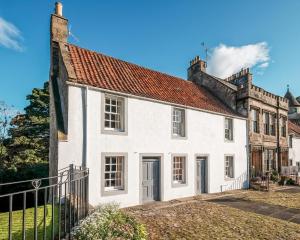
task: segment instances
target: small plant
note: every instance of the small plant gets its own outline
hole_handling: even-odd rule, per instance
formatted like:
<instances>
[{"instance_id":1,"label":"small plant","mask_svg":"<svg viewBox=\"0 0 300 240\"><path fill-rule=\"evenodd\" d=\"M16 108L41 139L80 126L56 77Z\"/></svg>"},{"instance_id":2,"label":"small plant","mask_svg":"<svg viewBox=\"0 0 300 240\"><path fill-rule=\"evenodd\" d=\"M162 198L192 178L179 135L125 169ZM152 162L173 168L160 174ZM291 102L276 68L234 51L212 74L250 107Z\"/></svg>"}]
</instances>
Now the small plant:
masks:
<instances>
[{"instance_id":1,"label":"small plant","mask_svg":"<svg viewBox=\"0 0 300 240\"><path fill-rule=\"evenodd\" d=\"M289 178L286 183L288 185L295 185L295 181L293 179Z\"/></svg>"},{"instance_id":2,"label":"small plant","mask_svg":"<svg viewBox=\"0 0 300 240\"><path fill-rule=\"evenodd\" d=\"M103 205L97 207L95 211L91 213L88 217L81 221L79 225L73 230L72 235L74 239L79 240L107 240L116 239L121 240L126 239L139 240L143 240L147 239L147 235L146 230L143 224L138 223L133 217L128 215L124 212L120 210L116 204L109 204Z\"/></svg>"},{"instance_id":3,"label":"small plant","mask_svg":"<svg viewBox=\"0 0 300 240\"><path fill-rule=\"evenodd\" d=\"M274 183L278 182L279 180L279 173L278 172L274 170L274 172L273 170L270 176L270 180Z\"/></svg>"}]
</instances>

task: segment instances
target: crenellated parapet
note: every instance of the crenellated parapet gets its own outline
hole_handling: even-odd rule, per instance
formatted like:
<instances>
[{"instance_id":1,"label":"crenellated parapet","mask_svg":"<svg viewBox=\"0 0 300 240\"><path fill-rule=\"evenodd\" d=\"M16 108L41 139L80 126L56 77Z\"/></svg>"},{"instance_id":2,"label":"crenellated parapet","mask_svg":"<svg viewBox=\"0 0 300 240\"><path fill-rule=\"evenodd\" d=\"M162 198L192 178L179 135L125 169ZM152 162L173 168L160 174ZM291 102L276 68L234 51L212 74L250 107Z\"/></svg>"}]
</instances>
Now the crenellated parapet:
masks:
<instances>
[{"instance_id":1,"label":"crenellated parapet","mask_svg":"<svg viewBox=\"0 0 300 240\"><path fill-rule=\"evenodd\" d=\"M259 99L269 105L277 106L284 109L288 109L288 99L285 98L271 93L259 87L252 84L250 88L249 95L249 96L254 98Z\"/></svg>"}]
</instances>

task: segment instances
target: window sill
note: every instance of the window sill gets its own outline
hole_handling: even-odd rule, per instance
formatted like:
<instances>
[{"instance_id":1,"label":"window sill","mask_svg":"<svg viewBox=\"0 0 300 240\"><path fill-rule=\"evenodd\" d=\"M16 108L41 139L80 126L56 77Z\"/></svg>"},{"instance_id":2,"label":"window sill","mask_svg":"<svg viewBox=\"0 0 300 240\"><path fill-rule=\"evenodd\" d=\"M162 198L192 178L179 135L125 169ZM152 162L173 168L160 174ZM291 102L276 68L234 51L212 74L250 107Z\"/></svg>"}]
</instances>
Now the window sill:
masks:
<instances>
[{"instance_id":1,"label":"window sill","mask_svg":"<svg viewBox=\"0 0 300 240\"><path fill-rule=\"evenodd\" d=\"M189 185L186 183L176 183L172 182L172 188L176 188L185 187Z\"/></svg>"},{"instance_id":2,"label":"window sill","mask_svg":"<svg viewBox=\"0 0 300 240\"><path fill-rule=\"evenodd\" d=\"M185 140L187 139L187 136L173 135L172 134L172 139Z\"/></svg>"},{"instance_id":3,"label":"window sill","mask_svg":"<svg viewBox=\"0 0 300 240\"><path fill-rule=\"evenodd\" d=\"M234 143L234 139L232 140L226 139L225 137L224 141L228 143Z\"/></svg>"},{"instance_id":4,"label":"window sill","mask_svg":"<svg viewBox=\"0 0 300 240\"><path fill-rule=\"evenodd\" d=\"M230 178L232 177L225 177L225 179L223 180L228 181L232 181L236 179L234 177Z\"/></svg>"},{"instance_id":5,"label":"window sill","mask_svg":"<svg viewBox=\"0 0 300 240\"><path fill-rule=\"evenodd\" d=\"M121 190L115 189L117 190L106 190L102 191L102 194L100 195L105 196L111 196L118 195L127 194L127 190L123 189L122 190L120 189Z\"/></svg>"},{"instance_id":6,"label":"window sill","mask_svg":"<svg viewBox=\"0 0 300 240\"><path fill-rule=\"evenodd\" d=\"M110 129L104 129L106 128L102 129L101 134L116 135L128 135L127 131L121 131Z\"/></svg>"}]
</instances>

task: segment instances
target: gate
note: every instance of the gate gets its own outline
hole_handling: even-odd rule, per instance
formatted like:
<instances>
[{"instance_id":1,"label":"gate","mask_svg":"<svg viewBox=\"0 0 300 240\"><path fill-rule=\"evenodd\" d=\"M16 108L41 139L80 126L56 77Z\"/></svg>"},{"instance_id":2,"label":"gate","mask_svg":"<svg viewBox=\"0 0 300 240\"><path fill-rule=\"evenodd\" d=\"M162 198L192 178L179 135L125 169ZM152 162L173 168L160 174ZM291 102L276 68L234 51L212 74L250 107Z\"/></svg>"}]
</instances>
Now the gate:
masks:
<instances>
[{"instance_id":1,"label":"gate","mask_svg":"<svg viewBox=\"0 0 300 240\"><path fill-rule=\"evenodd\" d=\"M52 177L15 182L0 184L0 198L1 204L7 206L6 212L0 212L0 239L35 239L33 240L42 239L70 239L70 234L74 226L78 225L79 221L87 216L89 208L88 190L89 186L89 170L72 165L59 171L58 175ZM4 188L8 188L13 185L21 184L27 184L31 182L31 188L23 191L2 194Z\"/></svg>"}]
</instances>

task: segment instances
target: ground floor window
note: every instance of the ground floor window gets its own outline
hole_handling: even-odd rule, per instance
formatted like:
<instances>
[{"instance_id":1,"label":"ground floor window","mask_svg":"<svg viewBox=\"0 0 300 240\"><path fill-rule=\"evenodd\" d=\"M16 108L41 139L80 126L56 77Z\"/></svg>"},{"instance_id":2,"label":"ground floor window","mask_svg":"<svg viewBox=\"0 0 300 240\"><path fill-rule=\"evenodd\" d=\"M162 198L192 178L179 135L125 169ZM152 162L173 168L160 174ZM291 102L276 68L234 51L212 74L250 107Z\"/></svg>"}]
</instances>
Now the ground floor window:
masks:
<instances>
[{"instance_id":1,"label":"ground floor window","mask_svg":"<svg viewBox=\"0 0 300 240\"><path fill-rule=\"evenodd\" d=\"M275 169L275 150L273 149L265 149L264 152L264 156L263 167L264 172L269 171L273 171L271 170Z\"/></svg>"},{"instance_id":2,"label":"ground floor window","mask_svg":"<svg viewBox=\"0 0 300 240\"><path fill-rule=\"evenodd\" d=\"M124 190L124 156L105 156L104 173L104 180L105 186L104 184L105 191L120 190Z\"/></svg>"},{"instance_id":3,"label":"ground floor window","mask_svg":"<svg viewBox=\"0 0 300 240\"><path fill-rule=\"evenodd\" d=\"M225 156L225 178L234 178L234 157L232 156Z\"/></svg>"},{"instance_id":4,"label":"ground floor window","mask_svg":"<svg viewBox=\"0 0 300 240\"><path fill-rule=\"evenodd\" d=\"M300 162L296 162L296 166L298 167L298 171L300 171Z\"/></svg>"},{"instance_id":5,"label":"ground floor window","mask_svg":"<svg viewBox=\"0 0 300 240\"><path fill-rule=\"evenodd\" d=\"M185 184L186 182L186 157L184 156L173 156L173 183L176 184Z\"/></svg>"}]
</instances>

